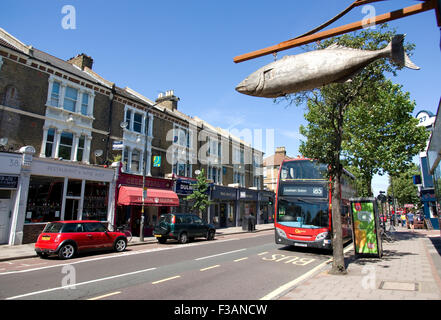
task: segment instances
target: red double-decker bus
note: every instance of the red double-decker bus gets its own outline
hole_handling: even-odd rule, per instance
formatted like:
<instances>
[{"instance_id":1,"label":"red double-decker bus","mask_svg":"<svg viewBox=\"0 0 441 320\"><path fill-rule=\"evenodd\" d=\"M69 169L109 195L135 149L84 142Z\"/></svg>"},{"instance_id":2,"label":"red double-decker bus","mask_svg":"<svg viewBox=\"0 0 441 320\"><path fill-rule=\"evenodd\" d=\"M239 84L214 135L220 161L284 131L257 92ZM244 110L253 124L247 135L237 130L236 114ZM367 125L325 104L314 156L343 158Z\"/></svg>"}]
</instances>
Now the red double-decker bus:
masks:
<instances>
[{"instance_id":1,"label":"red double-decker bus","mask_svg":"<svg viewBox=\"0 0 441 320\"><path fill-rule=\"evenodd\" d=\"M291 245L303 247L311 247L327 249L332 249L331 236L332 227L331 218L331 206L332 200L330 184L325 175L328 166L306 158L299 158L290 160L285 160L280 167L277 184L275 208L275 244ZM344 242L352 240L352 232L350 214L350 198L355 196L356 192L353 184L355 177L345 169L341 181L341 192L342 196L341 203L342 233Z\"/></svg>"}]
</instances>

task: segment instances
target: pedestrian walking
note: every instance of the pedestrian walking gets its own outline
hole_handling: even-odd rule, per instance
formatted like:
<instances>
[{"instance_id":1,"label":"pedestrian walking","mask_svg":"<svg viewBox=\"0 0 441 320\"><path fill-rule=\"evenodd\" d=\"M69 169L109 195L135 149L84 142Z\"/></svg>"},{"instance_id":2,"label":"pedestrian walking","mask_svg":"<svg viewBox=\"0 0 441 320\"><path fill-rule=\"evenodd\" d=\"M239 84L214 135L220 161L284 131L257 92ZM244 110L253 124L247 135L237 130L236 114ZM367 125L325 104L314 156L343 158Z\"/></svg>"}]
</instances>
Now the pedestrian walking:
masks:
<instances>
[{"instance_id":1,"label":"pedestrian walking","mask_svg":"<svg viewBox=\"0 0 441 320\"><path fill-rule=\"evenodd\" d=\"M413 233L414 231L414 215L410 210L408 214L407 213L407 217L408 225L409 225L411 230L412 230Z\"/></svg>"},{"instance_id":2,"label":"pedestrian walking","mask_svg":"<svg viewBox=\"0 0 441 320\"><path fill-rule=\"evenodd\" d=\"M406 217L405 213L402 213L401 217L401 221L402 227L405 227L406 223Z\"/></svg>"}]
</instances>

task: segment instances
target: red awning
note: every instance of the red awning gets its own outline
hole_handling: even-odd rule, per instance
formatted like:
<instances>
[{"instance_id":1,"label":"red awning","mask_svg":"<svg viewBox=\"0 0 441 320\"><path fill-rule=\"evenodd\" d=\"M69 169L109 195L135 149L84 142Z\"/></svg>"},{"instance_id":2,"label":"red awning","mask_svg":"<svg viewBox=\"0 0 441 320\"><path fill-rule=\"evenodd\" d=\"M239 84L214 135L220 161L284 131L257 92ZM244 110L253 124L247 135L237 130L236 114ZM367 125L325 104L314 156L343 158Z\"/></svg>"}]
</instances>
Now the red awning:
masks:
<instances>
[{"instance_id":1,"label":"red awning","mask_svg":"<svg viewBox=\"0 0 441 320\"><path fill-rule=\"evenodd\" d=\"M147 191L147 197L144 201L145 205L154 206L179 206L179 199L176 193L170 190L156 189L149 188ZM142 205L142 188L136 187L121 186L119 190L118 201L118 205Z\"/></svg>"}]
</instances>

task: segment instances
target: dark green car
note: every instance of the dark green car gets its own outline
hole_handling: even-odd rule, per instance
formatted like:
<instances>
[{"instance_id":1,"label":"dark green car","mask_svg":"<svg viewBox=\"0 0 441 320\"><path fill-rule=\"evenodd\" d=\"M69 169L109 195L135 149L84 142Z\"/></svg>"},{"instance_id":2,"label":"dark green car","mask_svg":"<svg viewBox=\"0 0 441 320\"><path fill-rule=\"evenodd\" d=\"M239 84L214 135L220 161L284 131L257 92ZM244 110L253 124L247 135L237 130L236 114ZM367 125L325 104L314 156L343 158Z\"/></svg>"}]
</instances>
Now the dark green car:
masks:
<instances>
[{"instance_id":1,"label":"dark green car","mask_svg":"<svg viewBox=\"0 0 441 320\"><path fill-rule=\"evenodd\" d=\"M184 244L197 237L204 237L208 240L213 240L215 236L215 228L213 225L205 223L198 216L191 214L185 214L177 213L175 214L165 214L160 216L159 223L154 229L153 234L157 239L159 243L165 243L169 239L173 239L177 240L181 243Z\"/></svg>"}]
</instances>

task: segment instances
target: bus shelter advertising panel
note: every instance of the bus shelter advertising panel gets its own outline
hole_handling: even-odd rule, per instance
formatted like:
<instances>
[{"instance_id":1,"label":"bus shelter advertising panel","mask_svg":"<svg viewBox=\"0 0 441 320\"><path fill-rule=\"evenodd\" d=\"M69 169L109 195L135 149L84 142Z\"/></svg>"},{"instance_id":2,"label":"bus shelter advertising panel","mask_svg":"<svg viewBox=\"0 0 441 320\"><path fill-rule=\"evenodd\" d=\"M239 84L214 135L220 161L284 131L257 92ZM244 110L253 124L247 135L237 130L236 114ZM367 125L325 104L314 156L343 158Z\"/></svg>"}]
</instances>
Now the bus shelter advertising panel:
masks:
<instances>
[{"instance_id":1,"label":"bus shelter advertising panel","mask_svg":"<svg viewBox=\"0 0 441 320\"><path fill-rule=\"evenodd\" d=\"M351 200L351 204L353 227L354 247L356 256L357 255L382 257L382 247L381 238L379 234L379 219L374 198L356 198Z\"/></svg>"}]
</instances>

